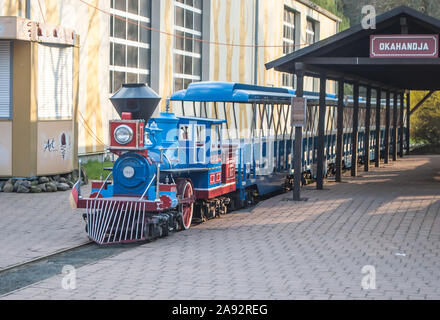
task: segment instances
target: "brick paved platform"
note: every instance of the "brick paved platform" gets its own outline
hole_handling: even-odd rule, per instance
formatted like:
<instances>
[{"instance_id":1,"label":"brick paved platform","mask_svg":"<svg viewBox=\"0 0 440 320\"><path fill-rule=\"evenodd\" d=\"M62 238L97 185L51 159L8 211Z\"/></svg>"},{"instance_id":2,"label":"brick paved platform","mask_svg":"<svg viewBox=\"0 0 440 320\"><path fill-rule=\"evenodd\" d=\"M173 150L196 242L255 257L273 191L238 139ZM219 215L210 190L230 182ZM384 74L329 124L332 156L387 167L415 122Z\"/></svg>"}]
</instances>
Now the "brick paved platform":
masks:
<instances>
[{"instance_id":1,"label":"brick paved platform","mask_svg":"<svg viewBox=\"0 0 440 320\"><path fill-rule=\"evenodd\" d=\"M47 255L88 241L87 236L84 232L84 223L80 215L81 211L72 211L69 200L70 192L32 194L0 193L0 269ZM86 191L89 187L85 187L84 193L88 195Z\"/></svg>"},{"instance_id":2,"label":"brick paved platform","mask_svg":"<svg viewBox=\"0 0 440 320\"><path fill-rule=\"evenodd\" d=\"M316 191L310 185L304 189L303 196L309 198L308 202L294 203L285 200L291 194L284 194L261 203L251 210L234 214L196 226L190 230L136 248L77 270L77 289L68 291L61 288L61 274L4 297L4 299L371 299L440 299L440 156L411 156L372 171L356 178L345 178L349 183L327 183L324 191ZM362 268L369 265L376 269L376 289L364 290L361 285L363 277Z\"/></svg>"}]
</instances>

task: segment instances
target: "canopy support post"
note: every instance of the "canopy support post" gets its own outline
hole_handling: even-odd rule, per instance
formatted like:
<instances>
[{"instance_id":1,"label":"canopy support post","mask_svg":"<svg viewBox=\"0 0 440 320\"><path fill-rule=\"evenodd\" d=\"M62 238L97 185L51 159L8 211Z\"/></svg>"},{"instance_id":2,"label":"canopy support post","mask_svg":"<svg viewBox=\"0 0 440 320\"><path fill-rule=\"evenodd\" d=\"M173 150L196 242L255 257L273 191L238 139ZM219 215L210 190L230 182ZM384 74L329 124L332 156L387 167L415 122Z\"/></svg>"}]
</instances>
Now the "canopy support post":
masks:
<instances>
[{"instance_id":1,"label":"canopy support post","mask_svg":"<svg viewBox=\"0 0 440 320\"><path fill-rule=\"evenodd\" d=\"M406 137L406 143L407 151L406 149L407 155L410 155L410 114L411 116L410 107L410 92L408 92L407 95L407 107L406 105L407 111L407 115L406 122L407 120Z\"/></svg>"},{"instance_id":2,"label":"canopy support post","mask_svg":"<svg viewBox=\"0 0 440 320\"><path fill-rule=\"evenodd\" d=\"M337 134L336 157L336 179L335 177L336 182L342 182L342 163L343 141L343 125L344 103L344 79L340 79L338 82L338 96L337 119Z\"/></svg>"},{"instance_id":3,"label":"canopy support post","mask_svg":"<svg viewBox=\"0 0 440 320\"><path fill-rule=\"evenodd\" d=\"M300 190L301 192L302 174L302 127L297 126L295 128L294 147L294 151L292 155L294 163L294 177L293 200L296 201L301 201ZM297 82L296 97L302 98L304 94L304 72L302 64L297 64Z\"/></svg>"},{"instance_id":4,"label":"canopy support post","mask_svg":"<svg viewBox=\"0 0 440 320\"><path fill-rule=\"evenodd\" d=\"M398 143L397 142L398 136L397 127L398 123L397 119L398 115L398 93L396 92L394 92L394 99L393 118L393 128L392 132L393 138L392 137L393 144L392 148L393 146L392 155L393 161L397 161L397 147Z\"/></svg>"},{"instance_id":5,"label":"canopy support post","mask_svg":"<svg viewBox=\"0 0 440 320\"><path fill-rule=\"evenodd\" d=\"M318 135L318 143L317 166L317 174L316 178L317 184L317 189L322 191L323 187L324 167L324 146L325 142L324 135L325 128L324 127L325 123L326 109L326 75L321 73L320 80L320 89L319 108L319 112Z\"/></svg>"},{"instance_id":6,"label":"canopy support post","mask_svg":"<svg viewBox=\"0 0 440 320\"><path fill-rule=\"evenodd\" d=\"M368 85L367 90L366 112L365 127L364 150L364 171L367 172L369 171L370 161L370 136L371 130L370 132L371 114L371 93L372 91L370 85L369 87Z\"/></svg>"},{"instance_id":7,"label":"canopy support post","mask_svg":"<svg viewBox=\"0 0 440 320\"><path fill-rule=\"evenodd\" d=\"M358 162L359 140L358 134L359 120L359 83L355 82L353 86L353 119L352 142L352 150L351 173L351 177L357 177Z\"/></svg>"},{"instance_id":8,"label":"canopy support post","mask_svg":"<svg viewBox=\"0 0 440 320\"><path fill-rule=\"evenodd\" d=\"M399 122L400 128L399 137L400 141L399 152L400 159L404 157L404 95L403 91L400 95L400 115Z\"/></svg>"},{"instance_id":9,"label":"canopy support post","mask_svg":"<svg viewBox=\"0 0 440 320\"><path fill-rule=\"evenodd\" d=\"M376 126L375 137L376 142L375 149L375 167L378 168L380 167L380 162L381 142L381 90L382 89L378 88L376 90L377 94L376 99L376 123L375 128Z\"/></svg>"},{"instance_id":10,"label":"canopy support post","mask_svg":"<svg viewBox=\"0 0 440 320\"><path fill-rule=\"evenodd\" d=\"M390 98L390 92L388 89L386 92L386 124L385 135L385 139L384 146L385 144L384 159L384 163L387 164L389 163L390 147Z\"/></svg>"}]
</instances>

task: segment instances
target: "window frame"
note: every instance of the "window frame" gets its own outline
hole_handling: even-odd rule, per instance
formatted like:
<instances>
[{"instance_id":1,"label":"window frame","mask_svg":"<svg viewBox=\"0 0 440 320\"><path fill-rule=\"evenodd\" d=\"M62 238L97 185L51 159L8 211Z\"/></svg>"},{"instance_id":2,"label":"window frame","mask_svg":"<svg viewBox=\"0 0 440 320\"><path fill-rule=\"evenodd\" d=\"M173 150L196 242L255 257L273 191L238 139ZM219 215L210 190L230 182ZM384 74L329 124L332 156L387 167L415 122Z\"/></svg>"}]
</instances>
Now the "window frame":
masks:
<instances>
[{"instance_id":1,"label":"window frame","mask_svg":"<svg viewBox=\"0 0 440 320\"><path fill-rule=\"evenodd\" d=\"M308 16L306 20L307 21L306 26L306 43L307 45L311 45L319 41L318 37L319 31L318 32L319 25L319 21L316 20ZM313 36L313 42L310 43L308 40L308 36L311 35ZM313 27L313 30L310 30L309 27L309 23L311 23Z\"/></svg>"},{"instance_id":2,"label":"window frame","mask_svg":"<svg viewBox=\"0 0 440 320\"><path fill-rule=\"evenodd\" d=\"M297 38L296 35L297 28L298 12L291 8L287 6L284 6L283 27L283 54L289 54L295 51L296 51L296 46L295 48ZM286 12L293 15L293 24L285 20L286 16L285 17ZM285 33L285 28L289 28L289 30L292 34L293 40L292 38L288 38ZM286 47L286 43L293 45L292 49L285 52Z\"/></svg>"},{"instance_id":3,"label":"window frame","mask_svg":"<svg viewBox=\"0 0 440 320\"><path fill-rule=\"evenodd\" d=\"M115 0L112 0L110 4L110 29L110 52L109 75L109 90L110 94L115 92L119 89L115 86L120 83L116 81L117 77L117 73L123 73L123 80L121 84L127 83L130 76L136 75L136 82L151 83L151 31L144 28L141 26L151 27L152 7L151 0L137 0L137 14L129 12L129 4L127 0L125 3L125 11L120 10L115 8ZM113 15L126 19L125 24L125 38L117 37L115 33L116 29L116 24L114 21L118 20ZM123 46L125 51L124 61L123 66L115 64L115 45ZM137 23L137 41L130 40L129 29L131 24L130 21ZM136 66L130 64L129 50L133 50L136 47ZM148 12L143 12L141 1L149 1L150 3L145 6ZM140 58L145 58L145 61ZM146 14L146 16L140 14Z\"/></svg>"},{"instance_id":4,"label":"window frame","mask_svg":"<svg viewBox=\"0 0 440 320\"><path fill-rule=\"evenodd\" d=\"M1 40L0 42L10 43L9 44L9 109L8 116L6 117L0 116L0 120L12 120L13 118L13 76L14 72L13 68L14 50L13 41L7 40Z\"/></svg>"},{"instance_id":5,"label":"window frame","mask_svg":"<svg viewBox=\"0 0 440 320\"><path fill-rule=\"evenodd\" d=\"M283 13L283 39L282 37L283 45L283 54L286 55L296 51L296 44L299 27L300 17L300 13L289 6L285 5ZM295 87L295 79L294 75L286 73L282 73L281 84L282 87L291 88ZM292 14L293 18L293 23L286 21L286 13ZM293 39L286 37L285 30L286 32L286 28L290 28L291 35ZM286 49L286 44L293 45L291 49L292 50Z\"/></svg>"},{"instance_id":6,"label":"window frame","mask_svg":"<svg viewBox=\"0 0 440 320\"><path fill-rule=\"evenodd\" d=\"M201 144L205 145L206 141L206 125L202 124L196 124L195 127L195 140L196 144ZM199 140L199 129L201 129L200 134L201 132L201 140Z\"/></svg>"},{"instance_id":7,"label":"window frame","mask_svg":"<svg viewBox=\"0 0 440 320\"><path fill-rule=\"evenodd\" d=\"M55 44L51 44L39 43L37 47L38 62L37 67L38 73L37 77L38 81L37 92L37 117L38 121L43 121L58 120L62 121L67 120L72 120L74 115L74 94L73 90L74 80L74 52L73 47L67 46L69 47L62 46ZM48 63L41 63L42 58L39 54L43 54L43 50L48 48L63 50L67 51L66 55L71 61L70 69L68 64L60 64L61 67L66 67L65 71L69 77L71 82L70 90L68 99L66 100L68 104L67 115L64 114L64 111L59 111L60 106L54 106L54 113L46 114L47 108L39 107L45 104L44 96L47 95L41 90L44 90L43 85L47 79L47 72L44 72L44 68L48 66ZM53 89L59 91L59 87ZM61 112L61 115L57 115L57 112ZM61 75L57 74L57 78ZM40 77L43 77L41 81ZM68 88L70 86L64 86ZM39 94L45 94L42 96Z\"/></svg>"},{"instance_id":8,"label":"window frame","mask_svg":"<svg viewBox=\"0 0 440 320\"><path fill-rule=\"evenodd\" d=\"M192 125L190 124L180 124L179 127L179 141L185 142L188 141L192 141ZM188 138L183 138L183 133L182 128L183 128L186 127L187 129L187 133L186 131L187 137Z\"/></svg>"},{"instance_id":9,"label":"window frame","mask_svg":"<svg viewBox=\"0 0 440 320\"><path fill-rule=\"evenodd\" d=\"M203 24L203 5L201 0L199 3L201 8L197 8L195 1L191 5L187 4L187 0L174 0L174 11L175 15L174 22L174 32L185 39L175 37L173 51L173 91L178 91L187 88L190 83L202 80L202 48L201 41L197 40L202 40ZM183 26L177 24L178 17L176 13L177 10L182 10L183 16ZM188 12L192 12L192 28L188 28L187 22ZM196 30L196 15L200 14L200 30ZM178 71L177 66L175 62L177 58L176 56L181 56L182 62ZM187 61L191 61L190 71L189 73ZM191 42L191 48L188 48L189 41ZM194 40L189 40L190 37Z\"/></svg>"}]
</instances>

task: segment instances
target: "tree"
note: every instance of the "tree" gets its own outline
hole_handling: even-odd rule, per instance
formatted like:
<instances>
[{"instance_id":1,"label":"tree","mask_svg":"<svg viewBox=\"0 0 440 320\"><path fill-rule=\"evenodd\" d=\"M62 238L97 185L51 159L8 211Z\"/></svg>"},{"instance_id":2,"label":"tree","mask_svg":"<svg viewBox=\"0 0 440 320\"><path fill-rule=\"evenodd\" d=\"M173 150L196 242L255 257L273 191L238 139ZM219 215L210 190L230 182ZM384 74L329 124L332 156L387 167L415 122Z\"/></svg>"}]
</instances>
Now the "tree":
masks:
<instances>
[{"instance_id":1,"label":"tree","mask_svg":"<svg viewBox=\"0 0 440 320\"><path fill-rule=\"evenodd\" d=\"M440 18L440 1L436 0L355 0L341 0L343 11L345 16L349 18L352 26L361 23L362 15L361 11L363 6L367 5L371 5L375 7L377 14L381 14L394 8L403 5L410 7L431 16L435 17Z\"/></svg>"},{"instance_id":2,"label":"tree","mask_svg":"<svg viewBox=\"0 0 440 320\"><path fill-rule=\"evenodd\" d=\"M437 145L435 144L440 144L440 93L435 93L432 97L425 102L420 108L411 115L411 137L416 143ZM413 91L411 95L412 106L413 105L422 99L427 92L419 91Z\"/></svg>"},{"instance_id":3,"label":"tree","mask_svg":"<svg viewBox=\"0 0 440 320\"><path fill-rule=\"evenodd\" d=\"M341 18L342 21L339 26L339 31L342 31L349 28L350 26L350 22L349 18L344 15L344 6L342 0L312 0L315 4L327 10L340 18Z\"/></svg>"}]
</instances>

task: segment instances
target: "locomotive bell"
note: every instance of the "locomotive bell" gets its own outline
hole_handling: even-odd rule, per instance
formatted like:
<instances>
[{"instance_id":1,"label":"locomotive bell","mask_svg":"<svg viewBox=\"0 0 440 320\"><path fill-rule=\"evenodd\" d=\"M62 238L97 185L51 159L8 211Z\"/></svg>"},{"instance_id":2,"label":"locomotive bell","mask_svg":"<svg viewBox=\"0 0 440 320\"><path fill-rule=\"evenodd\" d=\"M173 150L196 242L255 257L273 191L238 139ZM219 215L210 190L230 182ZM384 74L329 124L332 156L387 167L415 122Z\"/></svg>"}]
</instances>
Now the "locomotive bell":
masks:
<instances>
[{"instance_id":1,"label":"locomotive bell","mask_svg":"<svg viewBox=\"0 0 440 320\"><path fill-rule=\"evenodd\" d=\"M148 122L157 107L161 99L159 95L155 91L143 84L139 84L123 84L122 86L110 99L113 105L120 116L122 116L122 113L128 112L132 114L133 119L143 119Z\"/></svg>"}]
</instances>

